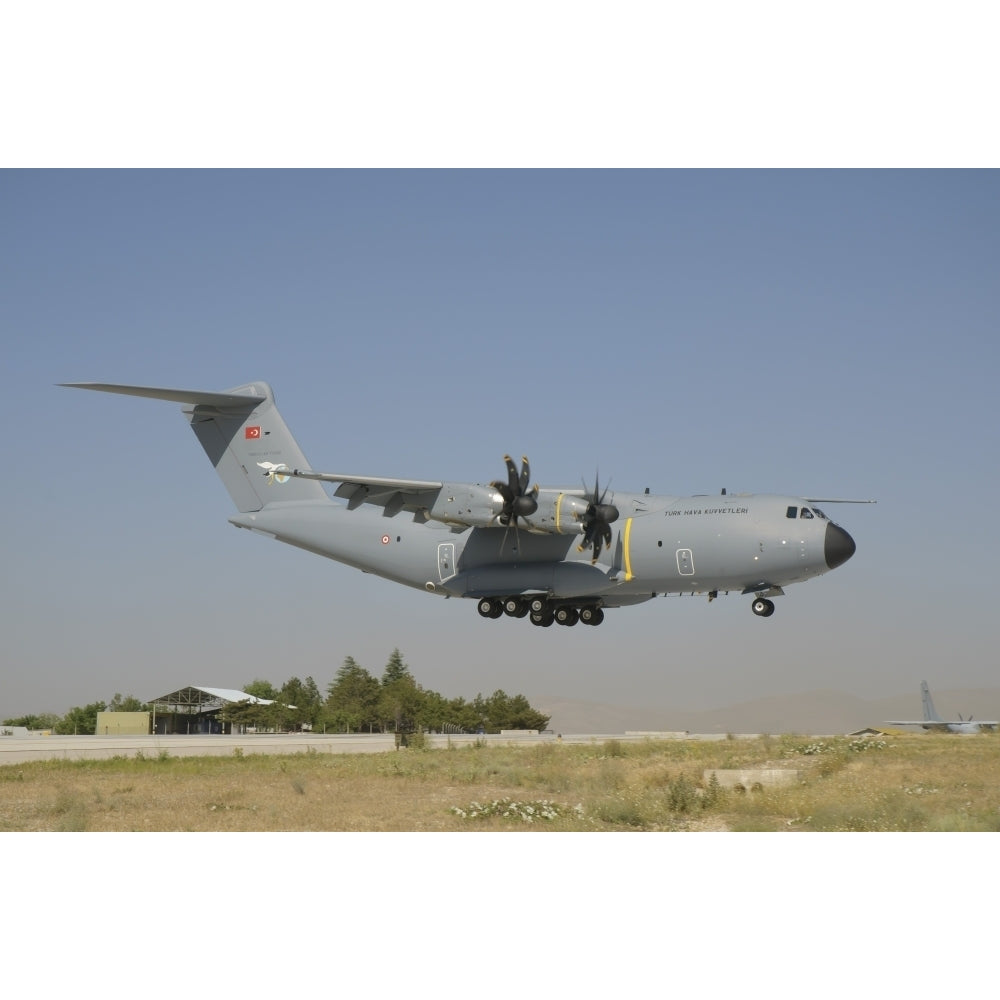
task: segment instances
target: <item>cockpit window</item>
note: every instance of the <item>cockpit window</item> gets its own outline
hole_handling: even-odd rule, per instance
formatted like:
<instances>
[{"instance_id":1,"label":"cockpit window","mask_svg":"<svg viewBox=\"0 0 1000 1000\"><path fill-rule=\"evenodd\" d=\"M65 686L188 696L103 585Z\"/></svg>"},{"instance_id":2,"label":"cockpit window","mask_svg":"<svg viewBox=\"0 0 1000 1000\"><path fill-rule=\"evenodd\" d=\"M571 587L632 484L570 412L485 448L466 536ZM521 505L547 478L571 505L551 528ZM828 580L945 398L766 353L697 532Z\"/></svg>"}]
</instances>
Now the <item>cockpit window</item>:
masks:
<instances>
[{"instance_id":1,"label":"cockpit window","mask_svg":"<svg viewBox=\"0 0 1000 1000\"><path fill-rule=\"evenodd\" d=\"M819 518L825 520L829 520L823 511L818 508L812 508L813 513Z\"/></svg>"},{"instance_id":2,"label":"cockpit window","mask_svg":"<svg viewBox=\"0 0 1000 1000\"><path fill-rule=\"evenodd\" d=\"M795 519L798 514L798 508L794 506L789 506L786 511L786 517L789 519Z\"/></svg>"},{"instance_id":3,"label":"cockpit window","mask_svg":"<svg viewBox=\"0 0 1000 1000\"><path fill-rule=\"evenodd\" d=\"M809 509L810 508L802 507L800 513L800 519L813 519L814 515Z\"/></svg>"}]
</instances>

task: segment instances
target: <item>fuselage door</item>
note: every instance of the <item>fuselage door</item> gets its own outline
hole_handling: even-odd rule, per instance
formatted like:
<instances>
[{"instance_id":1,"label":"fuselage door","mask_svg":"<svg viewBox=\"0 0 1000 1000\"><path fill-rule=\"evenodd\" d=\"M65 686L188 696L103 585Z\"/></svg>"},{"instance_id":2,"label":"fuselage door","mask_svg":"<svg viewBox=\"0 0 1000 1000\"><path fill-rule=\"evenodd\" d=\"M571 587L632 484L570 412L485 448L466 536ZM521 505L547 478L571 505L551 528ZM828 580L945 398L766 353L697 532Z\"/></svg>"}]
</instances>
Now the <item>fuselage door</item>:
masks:
<instances>
[{"instance_id":1,"label":"fuselage door","mask_svg":"<svg viewBox=\"0 0 1000 1000\"><path fill-rule=\"evenodd\" d=\"M679 575L686 576L694 575L695 571L693 560L693 554L691 550L686 548L676 550L676 559Z\"/></svg>"},{"instance_id":2,"label":"fuselage door","mask_svg":"<svg viewBox=\"0 0 1000 1000\"><path fill-rule=\"evenodd\" d=\"M444 582L456 573L455 562L455 544L450 542L448 543L442 543L438 545L438 569L440 582Z\"/></svg>"}]
</instances>

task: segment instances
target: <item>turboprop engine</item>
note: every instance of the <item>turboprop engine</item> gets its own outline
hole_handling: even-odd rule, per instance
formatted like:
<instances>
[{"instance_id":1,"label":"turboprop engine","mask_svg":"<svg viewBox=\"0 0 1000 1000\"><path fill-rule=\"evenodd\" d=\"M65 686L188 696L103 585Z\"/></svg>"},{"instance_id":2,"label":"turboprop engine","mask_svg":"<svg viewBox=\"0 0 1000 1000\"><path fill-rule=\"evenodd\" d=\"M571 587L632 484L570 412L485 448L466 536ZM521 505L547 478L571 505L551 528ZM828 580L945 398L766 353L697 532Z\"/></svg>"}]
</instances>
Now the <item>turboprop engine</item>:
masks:
<instances>
[{"instance_id":1,"label":"turboprop engine","mask_svg":"<svg viewBox=\"0 0 1000 1000\"><path fill-rule=\"evenodd\" d=\"M551 489L529 488L530 466L527 457L522 457L521 474L508 454L504 458L508 475L507 481L497 480L488 485L461 483L443 483L426 514L428 518L452 525L468 527L518 526L537 534L584 534L579 551L591 547L595 563L603 546L611 543L610 524L618 518L620 511L612 504L606 503L607 489L602 492L596 477L593 492Z\"/></svg>"},{"instance_id":2,"label":"turboprop engine","mask_svg":"<svg viewBox=\"0 0 1000 1000\"><path fill-rule=\"evenodd\" d=\"M539 490L536 495L537 509L530 515L521 517L521 522L530 532L551 534L576 534L583 533L589 504L585 497L570 493L553 490Z\"/></svg>"},{"instance_id":3,"label":"turboprop engine","mask_svg":"<svg viewBox=\"0 0 1000 1000\"><path fill-rule=\"evenodd\" d=\"M509 513L510 504L495 487L465 483L444 483L432 506L427 509L427 518L456 526L491 527L504 524L504 518L508 517L524 530L542 534L579 534L585 532L585 521L589 507L588 498L556 490L543 490L530 494L531 501ZM537 503L531 513L523 512Z\"/></svg>"},{"instance_id":4,"label":"turboprop engine","mask_svg":"<svg viewBox=\"0 0 1000 1000\"><path fill-rule=\"evenodd\" d=\"M444 483L431 507L427 509L427 516L431 519L454 525L477 527L490 527L495 526L499 517L503 514L505 503L504 499L495 487L464 483Z\"/></svg>"}]
</instances>

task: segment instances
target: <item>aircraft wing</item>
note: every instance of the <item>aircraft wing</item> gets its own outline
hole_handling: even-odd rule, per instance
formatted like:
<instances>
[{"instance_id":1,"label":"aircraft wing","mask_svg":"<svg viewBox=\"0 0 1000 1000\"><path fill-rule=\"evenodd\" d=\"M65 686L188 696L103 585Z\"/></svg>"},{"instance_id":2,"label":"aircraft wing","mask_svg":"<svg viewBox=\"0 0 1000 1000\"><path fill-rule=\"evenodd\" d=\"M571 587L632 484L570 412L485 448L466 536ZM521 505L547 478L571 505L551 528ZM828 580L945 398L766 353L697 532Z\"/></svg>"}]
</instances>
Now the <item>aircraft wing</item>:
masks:
<instances>
[{"instance_id":1,"label":"aircraft wing","mask_svg":"<svg viewBox=\"0 0 1000 1000\"><path fill-rule=\"evenodd\" d=\"M818 498L802 497L808 503L823 503L827 504L834 503L857 504L876 504L878 501L874 499L854 499L832 498Z\"/></svg>"},{"instance_id":2,"label":"aircraft wing","mask_svg":"<svg viewBox=\"0 0 1000 1000\"><path fill-rule=\"evenodd\" d=\"M401 509L422 510L431 506L445 483L438 481L426 481L332 473L321 473L303 469L274 469L274 475L293 477L340 484L334 492L336 496L347 499L349 509L354 509L364 503L390 508L386 513L396 513Z\"/></svg>"}]
</instances>

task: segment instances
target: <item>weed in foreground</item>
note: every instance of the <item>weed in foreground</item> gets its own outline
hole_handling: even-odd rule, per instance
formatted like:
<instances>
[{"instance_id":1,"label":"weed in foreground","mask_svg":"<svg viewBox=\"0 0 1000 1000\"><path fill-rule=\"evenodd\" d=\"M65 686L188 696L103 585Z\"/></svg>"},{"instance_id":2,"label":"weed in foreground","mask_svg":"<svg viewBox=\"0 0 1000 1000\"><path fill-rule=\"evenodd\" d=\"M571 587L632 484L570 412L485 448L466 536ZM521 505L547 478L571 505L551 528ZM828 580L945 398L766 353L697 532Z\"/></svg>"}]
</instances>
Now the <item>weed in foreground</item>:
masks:
<instances>
[{"instance_id":1,"label":"weed in foreground","mask_svg":"<svg viewBox=\"0 0 1000 1000\"><path fill-rule=\"evenodd\" d=\"M565 805L545 800L523 802L504 797L485 804L474 801L464 808L452 806L450 811L459 818L473 820L495 817L527 823L532 823L539 820L549 821L570 815L576 818L583 818L583 807L579 804L571 808Z\"/></svg>"}]
</instances>

